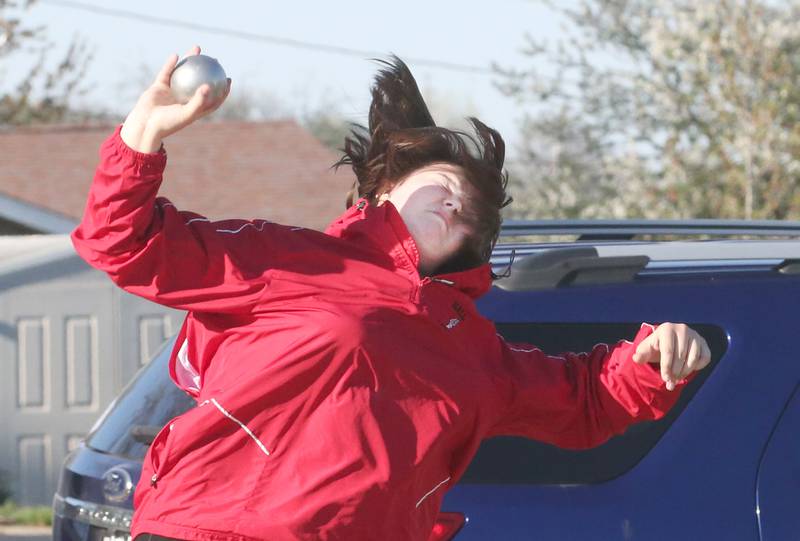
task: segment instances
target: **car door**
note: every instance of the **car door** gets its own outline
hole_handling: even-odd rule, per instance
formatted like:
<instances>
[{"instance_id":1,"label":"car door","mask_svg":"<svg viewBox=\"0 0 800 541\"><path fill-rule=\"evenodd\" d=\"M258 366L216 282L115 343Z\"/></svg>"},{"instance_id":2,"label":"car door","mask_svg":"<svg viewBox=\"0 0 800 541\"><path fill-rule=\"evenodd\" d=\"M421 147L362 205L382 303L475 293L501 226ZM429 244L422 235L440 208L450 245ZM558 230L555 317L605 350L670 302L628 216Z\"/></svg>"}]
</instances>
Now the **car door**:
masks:
<instances>
[{"instance_id":1,"label":"car door","mask_svg":"<svg viewBox=\"0 0 800 541\"><path fill-rule=\"evenodd\" d=\"M800 429L800 389L796 388L776 426L763 455L759 470L757 488L757 511L761 541L774 541L796 538L800 529L800 513L798 513L797 504L800 493Z\"/></svg>"}]
</instances>

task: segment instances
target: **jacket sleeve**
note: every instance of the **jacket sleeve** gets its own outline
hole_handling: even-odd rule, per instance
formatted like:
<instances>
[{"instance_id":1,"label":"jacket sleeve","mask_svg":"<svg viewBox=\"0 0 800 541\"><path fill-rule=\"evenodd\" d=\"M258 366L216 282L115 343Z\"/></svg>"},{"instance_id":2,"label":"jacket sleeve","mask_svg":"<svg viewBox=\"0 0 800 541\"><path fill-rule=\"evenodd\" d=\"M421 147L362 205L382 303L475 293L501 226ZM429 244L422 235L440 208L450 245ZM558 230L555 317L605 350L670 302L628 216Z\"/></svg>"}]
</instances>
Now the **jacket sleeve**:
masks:
<instances>
[{"instance_id":1,"label":"jacket sleeve","mask_svg":"<svg viewBox=\"0 0 800 541\"><path fill-rule=\"evenodd\" d=\"M498 346L507 396L507 408L488 436L517 435L546 442L563 448L580 449L598 446L614 435L624 432L629 425L641 421L658 419L664 416L678 399L681 390L694 374L678 383L674 391L667 391L657 364L638 364L631 360L638 344L653 332L654 326L643 323L633 342L621 341L614 345L598 344L588 353L551 356L532 346L508 344L500 336Z\"/></svg>"},{"instance_id":2,"label":"jacket sleeve","mask_svg":"<svg viewBox=\"0 0 800 541\"><path fill-rule=\"evenodd\" d=\"M82 220L70 236L78 254L92 266L107 273L116 284L129 292L170 307L187 310L226 312L246 312L257 303L269 281L267 271L276 264L276 257L291 246L295 229L263 221L228 220L213 222L197 214L180 211L168 200L157 195L166 163L166 154L163 149L155 154L140 153L128 147L120 138L120 126L101 146L100 157Z\"/></svg>"}]
</instances>

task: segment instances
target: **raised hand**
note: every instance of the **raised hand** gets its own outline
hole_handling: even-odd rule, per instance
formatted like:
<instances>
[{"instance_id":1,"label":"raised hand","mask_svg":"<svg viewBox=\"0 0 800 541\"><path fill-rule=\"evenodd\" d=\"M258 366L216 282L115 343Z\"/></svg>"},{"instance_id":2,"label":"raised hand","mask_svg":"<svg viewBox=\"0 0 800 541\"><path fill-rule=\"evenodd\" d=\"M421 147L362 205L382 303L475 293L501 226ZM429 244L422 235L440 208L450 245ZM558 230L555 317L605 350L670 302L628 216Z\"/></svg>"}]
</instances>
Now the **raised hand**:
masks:
<instances>
[{"instance_id":1,"label":"raised hand","mask_svg":"<svg viewBox=\"0 0 800 541\"><path fill-rule=\"evenodd\" d=\"M152 85L145 90L124 122L120 136L127 145L137 151L149 153L156 152L160 147L163 139L216 110L224 101L230 91L231 81L229 78L225 94L216 100L212 98L209 85L200 86L190 100L184 104L179 103L173 95L170 88L170 77L178 61L178 56L173 54L167 60L158 73ZM200 55L200 46L194 46L186 55Z\"/></svg>"}]
</instances>

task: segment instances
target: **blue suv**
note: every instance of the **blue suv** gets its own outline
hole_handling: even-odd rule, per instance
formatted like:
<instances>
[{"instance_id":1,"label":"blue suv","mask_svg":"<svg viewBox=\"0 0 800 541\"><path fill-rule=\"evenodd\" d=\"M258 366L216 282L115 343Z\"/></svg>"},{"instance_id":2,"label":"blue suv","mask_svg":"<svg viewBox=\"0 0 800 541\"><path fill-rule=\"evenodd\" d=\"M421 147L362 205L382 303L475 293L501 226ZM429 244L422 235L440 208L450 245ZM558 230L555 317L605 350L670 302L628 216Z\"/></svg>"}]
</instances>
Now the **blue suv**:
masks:
<instances>
[{"instance_id":1,"label":"blue suv","mask_svg":"<svg viewBox=\"0 0 800 541\"><path fill-rule=\"evenodd\" d=\"M800 496L800 365L793 342L799 321L794 312L800 305L800 240L800 223L696 220L692 221L586 221L506 222L491 263L501 277L477 305L508 340L533 343L548 353L589 350L597 343L633 337L642 322L686 322L708 340L713 360L684 390L678 403L663 420L642 423L596 448L576 452L521 438L501 437L486 440L462 480L447 495L431 540L547 540L666 539L787 540L800 533L800 515L795 508ZM148 444L165 422L196 404L169 381L167 363L174 340L170 340L109 407L82 444L66 459L54 504L54 540L126 541L129 537L133 492ZM553 242L531 242L531 236L578 239Z\"/></svg>"}]
</instances>

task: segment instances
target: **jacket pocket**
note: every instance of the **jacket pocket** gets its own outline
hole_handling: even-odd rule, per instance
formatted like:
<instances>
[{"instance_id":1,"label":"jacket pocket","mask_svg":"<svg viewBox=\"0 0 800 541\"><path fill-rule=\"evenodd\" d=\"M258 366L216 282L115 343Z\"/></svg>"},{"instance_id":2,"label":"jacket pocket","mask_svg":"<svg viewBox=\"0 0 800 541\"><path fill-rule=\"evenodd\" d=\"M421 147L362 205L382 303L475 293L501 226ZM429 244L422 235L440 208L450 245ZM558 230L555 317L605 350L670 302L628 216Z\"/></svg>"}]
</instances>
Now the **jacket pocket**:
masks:
<instances>
[{"instance_id":1,"label":"jacket pocket","mask_svg":"<svg viewBox=\"0 0 800 541\"><path fill-rule=\"evenodd\" d=\"M177 418L173 418L159 431L151 444L148 452L151 469L154 472L150 479L150 486L156 486L159 479L166 473L168 464L170 459L170 452L173 445L174 438L170 437L175 425Z\"/></svg>"}]
</instances>

